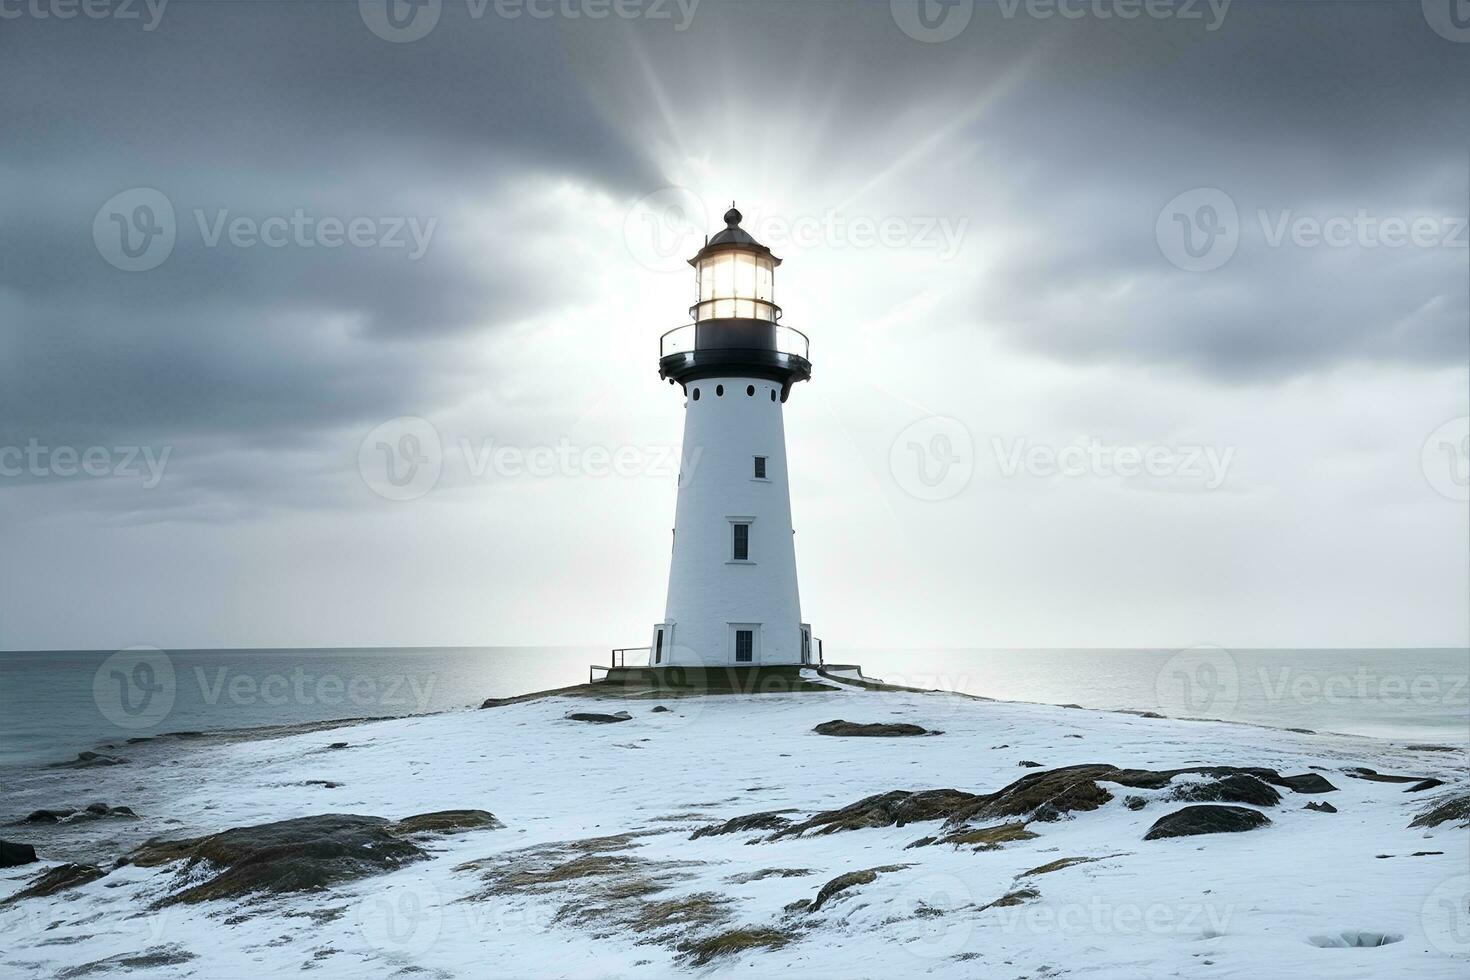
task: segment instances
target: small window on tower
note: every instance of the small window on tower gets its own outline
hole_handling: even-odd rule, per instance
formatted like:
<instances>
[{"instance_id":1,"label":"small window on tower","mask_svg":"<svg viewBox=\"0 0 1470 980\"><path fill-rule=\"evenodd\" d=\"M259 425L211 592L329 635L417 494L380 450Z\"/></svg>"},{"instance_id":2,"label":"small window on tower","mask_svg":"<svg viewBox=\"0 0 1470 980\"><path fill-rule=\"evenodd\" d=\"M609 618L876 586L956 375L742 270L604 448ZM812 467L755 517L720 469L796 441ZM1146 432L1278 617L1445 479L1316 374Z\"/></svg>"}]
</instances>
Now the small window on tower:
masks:
<instances>
[{"instance_id":1,"label":"small window on tower","mask_svg":"<svg viewBox=\"0 0 1470 980\"><path fill-rule=\"evenodd\" d=\"M761 480L767 479L767 457L761 456L754 456L754 478Z\"/></svg>"},{"instance_id":2,"label":"small window on tower","mask_svg":"<svg viewBox=\"0 0 1470 980\"><path fill-rule=\"evenodd\" d=\"M732 523L732 560L739 561L749 561L749 533L750 525L745 523Z\"/></svg>"},{"instance_id":3,"label":"small window on tower","mask_svg":"<svg viewBox=\"0 0 1470 980\"><path fill-rule=\"evenodd\" d=\"M754 630L736 630L735 658L737 663L749 663L753 661L753 640Z\"/></svg>"}]
</instances>

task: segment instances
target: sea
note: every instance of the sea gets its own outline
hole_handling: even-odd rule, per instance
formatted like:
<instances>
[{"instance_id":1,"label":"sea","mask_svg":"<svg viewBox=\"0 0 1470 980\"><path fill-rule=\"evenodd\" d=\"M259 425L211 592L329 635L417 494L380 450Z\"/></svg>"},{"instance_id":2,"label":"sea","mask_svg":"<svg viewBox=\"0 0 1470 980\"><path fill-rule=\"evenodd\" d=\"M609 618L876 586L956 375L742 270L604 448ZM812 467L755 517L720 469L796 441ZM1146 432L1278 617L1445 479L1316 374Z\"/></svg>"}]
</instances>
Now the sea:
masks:
<instances>
[{"instance_id":1,"label":"sea","mask_svg":"<svg viewBox=\"0 0 1470 980\"><path fill-rule=\"evenodd\" d=\"M81 751L164 733L223 730L442 711L587 681L590 667L609 663L608 650L573 647L480 647L458 648L248 649L0 652L0 766L34 766L72 758ZM1413 743L1467 745L1470 734L1470 649L1233 649L1194 647L1183 650L1119 649L856 650L826 653L826 662L859 665L865 675L898 684L1010 700L1156 712L1173 717L1213 718L1270 726L1362 735Z\"/></svg>"}]
</instances>

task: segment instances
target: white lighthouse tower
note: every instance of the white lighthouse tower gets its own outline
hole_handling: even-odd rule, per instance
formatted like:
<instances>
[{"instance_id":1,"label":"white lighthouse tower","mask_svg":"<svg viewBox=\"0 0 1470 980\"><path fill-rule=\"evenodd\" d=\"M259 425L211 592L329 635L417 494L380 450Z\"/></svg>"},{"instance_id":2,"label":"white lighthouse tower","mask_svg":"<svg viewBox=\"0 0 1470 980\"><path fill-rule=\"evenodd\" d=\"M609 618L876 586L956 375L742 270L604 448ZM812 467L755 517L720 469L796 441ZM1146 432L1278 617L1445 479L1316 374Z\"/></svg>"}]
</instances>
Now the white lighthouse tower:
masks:
<instances>
[{"instance_id":1,"label":"white lighthouse tower","mask_svg":"<svg viewBox=\"0 0 1470 980\"><path fill-rule=\"evenodd\" d=\"M794 383L810 379L809 343L802 332L780 325L781 310L774 301L774 270L782 261L740 227L741 213L733 207L724 216L726 224L690 261L696 272L697 300L690 310L694 322L665 333L660 342L659 376L679 385L685 396L684 440L665 617L654 628L649 657L650 667L745 667L807 664L815 659L810 627L801 621L782 409Z\"/></svg>"}]
</instances>

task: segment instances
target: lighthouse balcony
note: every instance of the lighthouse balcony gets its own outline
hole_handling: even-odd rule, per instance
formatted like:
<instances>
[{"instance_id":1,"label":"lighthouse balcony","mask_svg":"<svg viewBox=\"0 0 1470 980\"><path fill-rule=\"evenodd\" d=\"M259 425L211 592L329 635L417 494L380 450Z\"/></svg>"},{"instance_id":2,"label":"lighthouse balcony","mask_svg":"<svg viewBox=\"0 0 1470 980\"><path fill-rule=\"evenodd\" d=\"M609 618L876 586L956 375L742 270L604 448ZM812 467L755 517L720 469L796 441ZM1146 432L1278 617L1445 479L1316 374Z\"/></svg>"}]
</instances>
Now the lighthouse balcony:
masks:
<instances>
[{"instance_id":1,"label":"lighthouse balcony","mask_svg":"<svg viewBox=\"0 0 1470 980\"><path fill-rule=\"evenodd\" d=\"M783 402L792 383L810 379L809 340L801 331L771 321L733 318L705 320L685 325L666 332L660 339L659 376L683 385L691 381L715 377L758 377L781 383Z\"/></svg>"}]
</instances>

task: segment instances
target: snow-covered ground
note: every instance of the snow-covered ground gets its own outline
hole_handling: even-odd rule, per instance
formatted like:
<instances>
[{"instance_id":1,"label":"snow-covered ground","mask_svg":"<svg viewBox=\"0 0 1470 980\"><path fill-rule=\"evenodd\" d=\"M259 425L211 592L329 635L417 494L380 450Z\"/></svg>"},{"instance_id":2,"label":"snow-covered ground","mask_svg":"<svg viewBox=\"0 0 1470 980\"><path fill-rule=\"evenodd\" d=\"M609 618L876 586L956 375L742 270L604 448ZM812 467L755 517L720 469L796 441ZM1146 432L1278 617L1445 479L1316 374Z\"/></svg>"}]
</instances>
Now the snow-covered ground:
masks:
<instances>
[{"instance_id":1,"label":"snow-covered ground","mask_svg":"<svg viewBox=\"0 0 1470 980\"><path fill-rule=\"evenodd\" d=\"M88 858L106 867L145 836L182 837L331 811L396 818L435 810L488 809L505 825L427 840L432 859L316 892L150 907L174 889L177 867L125 867L57 895L0 905L0 975L68 976L146 966L147 976L246 977L306 971L315 976L586 977L721 973L826 977L1377 977L1464 978L1470 953L1470 832L1450 822L1428 831L1407 826L1433 800L1468 789L1465 753L1424 751L1377 740L917 693L838 690L827 693L663 699L667 713L640 699L559 697L263 739L124 746L130 765L49 773L26 786L19 806L127 804L140 815L34 836L25 825L0 828L0 838L35 841L45 863L0 871L0 900L61 858ZM1202 765L1265 766L1285 774L1320 772L1339 791L1310 797L1283 789L1269 826L1251 832L1144 841L1146 829L1179 806L1162 791L1110 787L1114 798L1099 809L1026 826L1037 836L988 849L906 845L942 831L938 821L765 841L765 831L689 838L693 830L751 812L788 810L798 819L890 790L995 791L1025 774L1087 762L1157 770ZM813 734L815 724L837 718L860 722L912 722L944 733L934 737L844 738ZM767 944L698 964L681 946L743 928ZM816 911L785 910L843 872L892 868L838 894ZM1438 789L1406 794L1406 785L1349 778L1347 768L1445 779ZM1377 948L1328 948L1311 940L1347 932L1391 933L1403 939ZM566 720L568 711L624 711L632 720L610 725ZM1028 885L1038 894L1001 907L981 908ZM1024 872L1072 857L1099 859L1029 876ZM554 873L589 855L588 875ZM1336 814L1302 809L1314 800L1333 803ZM1128 809L1126 795L1148 799L1143 809Z\"/></svg>"}]
</instances>

